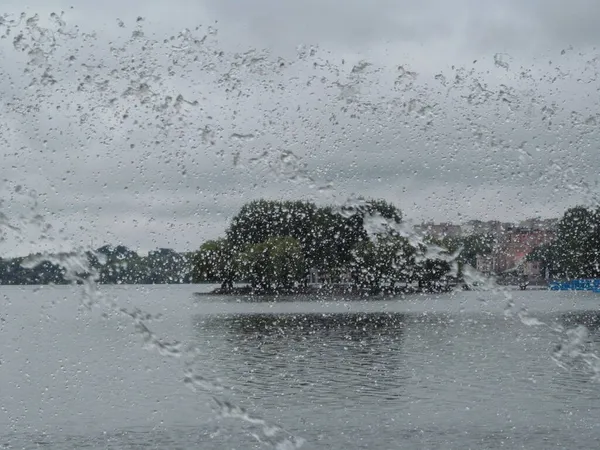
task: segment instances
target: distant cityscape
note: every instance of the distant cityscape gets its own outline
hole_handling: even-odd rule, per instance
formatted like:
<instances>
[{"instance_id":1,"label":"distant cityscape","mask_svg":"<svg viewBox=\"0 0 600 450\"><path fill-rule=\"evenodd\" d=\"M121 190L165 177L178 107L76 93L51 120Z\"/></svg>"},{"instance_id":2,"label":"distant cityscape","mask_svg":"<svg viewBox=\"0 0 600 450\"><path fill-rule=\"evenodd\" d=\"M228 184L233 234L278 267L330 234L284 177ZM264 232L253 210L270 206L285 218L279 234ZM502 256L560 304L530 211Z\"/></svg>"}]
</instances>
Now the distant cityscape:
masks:
<instances>
[{"instance_id":1,"label":"distant cityscape","mask_svg":"<svg viewBox=\"0 0 600 450\"><path fill-rule=\"evenodd\" d=\"M533 281L548 278L548 274L543 274L540 261L527 261L526 258L536 247L553 242L556 238L556 229L559 219L555 218L548 219L532 218L517 223L510 222L471 220L463 224L425 222L415 226L415 230L423 234L442 240L446 238L459 238L471 235L489 235L494 237L495 244L491 253L477 256L476 263L476 268L480 273L498 275L518 268L520 274Z\"/></svg>"}]
</instances>

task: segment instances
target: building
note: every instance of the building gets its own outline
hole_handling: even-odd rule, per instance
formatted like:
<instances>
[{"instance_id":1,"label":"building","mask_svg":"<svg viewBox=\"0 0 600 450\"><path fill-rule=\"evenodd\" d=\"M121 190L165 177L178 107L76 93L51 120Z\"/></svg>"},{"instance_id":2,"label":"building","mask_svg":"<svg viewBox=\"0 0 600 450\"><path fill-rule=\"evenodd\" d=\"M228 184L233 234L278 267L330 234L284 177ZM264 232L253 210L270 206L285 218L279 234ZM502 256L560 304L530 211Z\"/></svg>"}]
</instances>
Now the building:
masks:
<instances>
[{"instance_id":1,"label":"building","mask_svg":"<svg viewBox=\"0 0 600 450\"><path fill-rule=\"evenodd\" d=\"M453 223L444 222L437 224L432 222L428 222L415 226L415 230L422 233L433 237L438 239L442 239L446 237L459 237L463 234L461 225L451 224Z\"/></svg>"},{"instance_id":2,"label":"building","mask_svg":"<svg viewBox=\"0 0 600 450\"><path fill-rule=\"evenodd\" d=\"M545 230L554 231L559 221L560 220L556 218L548 219L535 218L531 218L520 222L519 227L532 229L539 230Z\"/></svg>"},{"instance_id":3,"label":"building","mask_svg":"<svg viewBox=\"0 0 600 450\"><path fill-rule=\"evenodd\" d=\"M498 258L497 271L501 272L512 269L523 263L527 255L537 247L552 242L556 237L555 232L550 230L540 229L531 229L519 227L515 227L506 231L501 237L498 248Z\"/></svg>"},{"instance_id":4,"label":"building","mask_svg":"<svg viewBox=\"0 0 600 450\"><path fill-rule=\"evenodd\" d=\"M515 226L514 224L506 222L501 222L496 220L486 221L486 222L479 220L471 220L462 225L463 234L469 235L480 234L491 234L495 236L498 236L502 234L508 229Z\"/></svg>"},{"instance_id":5,"label":"building","mask_svg":"<svg viewBox=\"0 0 600 450\"><path fill-rule=\"evenodd\" d=\"M484 273L493 273L498 274L516 269L518 268L525 275L532 278L541 276L541 267L539 262L535 261L526 261L526 256L537 247L552 242L556 237L555 231L545 229L532 229L521 227L513 227L506 230L499 236L499 240L496 247L490 255L480 255L477 259L477 269Z\"/></svg>"},{"instance_id":6,"label":"building","mask_svg":"<svg viewBox=\"0 0 600 450\"><path fill-rule=\"evenodd\" d=\"M415 228L416 230L433 237L440 239L447 237L458 237L472 235L485 234L494 236L497 243L492 253L488 255L479 255L476 259L476 268L479 272L489 274L500 274L518 270L520 274L531 279L543 278L541 271L541 264L536 261L526 261L526 257L537 247L552 242L556 237L555 229L559 219L548 219L532 218L520 222L519 226L512 223L493 220L489 221L471 220L461 225L443 222L438 224L431 222L425 222Z\"/></svg>"}]
</instances>

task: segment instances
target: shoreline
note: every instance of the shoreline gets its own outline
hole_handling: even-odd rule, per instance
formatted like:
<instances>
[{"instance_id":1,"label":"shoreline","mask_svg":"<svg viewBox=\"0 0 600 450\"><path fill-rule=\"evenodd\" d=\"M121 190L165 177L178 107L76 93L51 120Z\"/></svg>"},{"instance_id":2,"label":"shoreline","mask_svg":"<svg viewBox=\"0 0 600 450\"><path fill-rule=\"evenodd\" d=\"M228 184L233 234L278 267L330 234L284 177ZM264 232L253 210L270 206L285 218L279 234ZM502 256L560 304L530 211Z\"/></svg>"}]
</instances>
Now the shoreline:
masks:
<instances>
[{"instance_id":1,"label":"shoreline","mask_svg":"<svg viewBox=\"0 0 600 450\"><path fill-rule=\"evenodd\" d=\"M404 287L384 288L374 292L372 289L349 285L326 284L318 286L301 286L290 289L283 289L264 291L254 291L251 286L237 287L224 290L221 288L217 288L209 292L195 292L194 295L199 296L236 296L261 297L284 296L307 295L330 295L351 296L360 298L403 295L423 293L448 293L460 286L442 286L435 288L419 288L403 286Z\"/></svg>"},{"instance_id":2,"label":"shoreline","mask_svg":"<svg viewBox=\"0 0 600 450\"><path fill-rule=\"evenodd\" d=\"M301 286L290 289L284 289L264 291L254 291L251 286L240 286L225 290L219 287L214 289L209 292L194 292L193 294L200 297L207 296L243 296L249 298L276 297L281 296L340 296L360 298L377 298L417 294L438 294L463 291L471 291L473 289L463 283L452 285L446 285L426 287L402 286L398 286L393 288L385 287L377 291L374 291L366 287L362 287L354 285L332 284ZM539 285L528 285L525 290L533 291L542 290L549 290L549 286ZM518 285L506 285L503 287L512 290L524 290Z\"/></svg>"}]
</instances>

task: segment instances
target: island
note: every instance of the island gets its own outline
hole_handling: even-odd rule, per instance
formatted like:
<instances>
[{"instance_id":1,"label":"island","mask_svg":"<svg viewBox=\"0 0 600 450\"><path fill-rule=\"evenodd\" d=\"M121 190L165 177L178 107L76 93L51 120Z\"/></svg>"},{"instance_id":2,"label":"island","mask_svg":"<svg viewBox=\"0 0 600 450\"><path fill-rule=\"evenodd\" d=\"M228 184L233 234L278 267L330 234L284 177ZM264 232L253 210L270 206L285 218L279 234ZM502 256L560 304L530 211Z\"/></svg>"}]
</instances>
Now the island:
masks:
<instances>
[{"instance_id":1,"label":"island","mask_svg":"<svg viewBox=\"0 0 600 450\"><path fill-rule=\"evenodd\" d=\"M310 201L261 199L248 202L232 218L222 237L204 242L197 251L180 252L162 247L142 256L123 245L107 245L84 252L81 256L89 276L98 284L147 284L210 283L219 285L209 295L322 295L369 296L393 295L423 292L442 292L476 287L473 276L465 276L466 272L492 277L498 284L511 284L522 289L556 287L563 289L580 289L600 278L600 209L580 206L568 209L560 219L531 219L532 225L513 226L496 221L484 222L473 220L468 225L436 224L406 225L401 209L382 199L361 200L350 206L318 205ZM0 285L45 284L67 284L81 281L67 274L59 254L6 258L0 258Z\"/></svg>"}]
</instances>

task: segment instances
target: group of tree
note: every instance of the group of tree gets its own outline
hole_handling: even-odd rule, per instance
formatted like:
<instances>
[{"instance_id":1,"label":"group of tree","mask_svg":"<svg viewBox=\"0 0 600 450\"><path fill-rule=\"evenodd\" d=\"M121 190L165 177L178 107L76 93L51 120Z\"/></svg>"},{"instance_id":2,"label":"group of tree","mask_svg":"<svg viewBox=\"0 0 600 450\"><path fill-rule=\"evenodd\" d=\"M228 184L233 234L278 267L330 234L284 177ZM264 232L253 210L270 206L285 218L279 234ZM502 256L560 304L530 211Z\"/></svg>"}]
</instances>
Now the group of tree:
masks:
<instances>
[{"instance_id":1,"label":"group of tree","mask_svg":"<svg viewBox=\"0 0 600 450\"><path fill-rule=\"evenodd\" d=\"M593 278L600 278L600 208L590 208L579 206L567 210L557 224L556 233L556 239L551 243L538 247L526 257L530 261L540 261L542 272L548 274L550 278L570 279Z\"/></svg>"},{"instance_id":2,"label":"group of tree","mask_svg":"<svg viewBox=\"0 0 600 450\"><path fill-rule=\"evenodd\" d=\"M306 283L311 272L316 271L332 283L349 280L352 285L369 292L379 292L383 289L392 289L401 284L415 284L424 289L433 289L450 276L451 266L446 257L428 257L427 245L413 245L399 231L404 216L395 205L382 200L369 200L351 207L320 206L308 201L276 201L258 200L245 204L233 218L223 238L205 242L197 252L179 253L170 249L158 249L143 256L122 245L106 245L86 254L90 269L95 271L99 284L156 284L202 282L220 282L222 291L232 291L234 281L247 282L255 292L289 291ZM0 284L66 284L65 271L60 265L47 260L37 266L23 265L25 258L0 259ZM442 248L446 255L454 254L460 272L464 264L475 266L477 255L490 253L495 243L494 238L486 234L438 239L431 238L426 243ZM566 266L564 262L548 256L560 253L558 248L540 249L553 268ZM589 221L597 219L598 213L579 212ZM582 265L577 260L568 267L593 267ZM565 231L573 228L565 225Z\"/></svg>"},{"instance_id":3,"label":"group of tree","mask_svg":"<svg viewBox=\"0 0 600 450\"><path fill-rule=\"evenodd\" d=\"M335 282L350 277L352 283L371 292L378 292L385 288L392 288L398 283L418 283L422 287L430 287L447 277L451 267L444 259L426 259L423 247L411 245L397 230L402 221L402 213L396 206L382 200L370 200L355 206L336 209L330 206L321 206L305 201L279 201L257 200L244 205L227 228L225 237L206 242L195 255L192 277L195 282L207 281L220 282L222 291L232 290L234 281L247 281L255 292L273 292L290 290L307 282L309 273L313 271L326 274L328 280Z\"/></svg>"},{"instance_id":4,"label":"group of tree","mask_svg":"<svg viewBox=\"0 0 600 450\"><path fill-rule=\"evenodd\" d=\"M142 256L122 245L114 247L107 245L98 249L94 255L90 255L92 265L99 273L99 282L109 284L119 283L126 284L166 284L187 283L191 282L191 264L192 258L186 254L177 252L171 249L163 248L151 251L146 256ZM104 261L97 261L100 255L104 257Z\"/></svg>"},{"instance_id":5,"label":"group of tree","mask_svg":"<svg viewBox=\"0 0 600 450\"><path fill-rule=\"evenodd\" d=\"M64 274L64 269L60 266L47 261L43 261L35 267L31 268L24 264L26 257L16 257L14 258L0 258L0 285L22 285L45 284L67 284Z\"/></svg>"},{"instance_id":6,"label":"group of tree","mask_svg":"<svg viewBox=\"0 0 600 450\"><path fill-rule=\"evenodd\" d=\"M149 252L147 256L142 256L122 245L113 246L105 245L92 252L85 253L90 271L95 271L97 282L104 284L156 284L189 283L191 279L192 258L187 254L178 253L170 249L159 249ZM72 282L65 277L65 269L59 264L52 262L53 258L34 266L22 263L31 258L17 257L18 258L0 259L0 284L7 285L52 284L66 284Z\"/></svg>"},{"instance_id":7,"label":"group of tree","mask_svg":"<svg viewBox=\"0 0 600 450\"><path fill-rule=\"evenodd\" d=\"M429 238L429 242L446 249L450 254L454 256L454 260L458 266L458 275L462 274L462 270L465 265L475 268L477 264L477 256L490 255L498 244L498 237L492 233L480 233L461 236L447 236L441 239Z\"/></svg>"}]
</instances>

